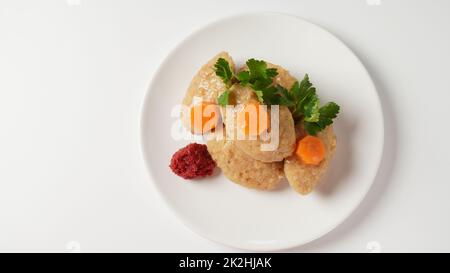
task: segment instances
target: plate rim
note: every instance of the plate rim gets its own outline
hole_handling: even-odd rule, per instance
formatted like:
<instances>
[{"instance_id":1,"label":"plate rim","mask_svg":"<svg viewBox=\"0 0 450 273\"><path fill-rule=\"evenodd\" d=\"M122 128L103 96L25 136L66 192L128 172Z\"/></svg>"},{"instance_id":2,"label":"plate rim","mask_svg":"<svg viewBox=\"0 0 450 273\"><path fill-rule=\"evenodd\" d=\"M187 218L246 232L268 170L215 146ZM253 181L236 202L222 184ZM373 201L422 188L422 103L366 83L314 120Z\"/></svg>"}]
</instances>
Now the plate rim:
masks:
<instances>
[{"instance_id":1,"label":"plate rim","mask_svg":"<svg viewBox=\"0 0 450 273\"><path fill-rule=\"evenodd\" d=\"M139 124L140 136L140 148L146 170L151 182L166 205L174 216L186 227L198 235L211 241L227 247L243 250L258 251L280 251L302 246L317 240L323 237L345 222L360 206L362 202L367 196L373 185L380 169L381 161L383 157L385 145L385 117L379 93L374 82L367 69L358 56L352 49L339 38L322 26L297 15L280 12L265 11L259 12L248 12L236 13L232 15L224 16L198 27L177 42L176 46L172 47L155 70L147 87L140 110L140 120ZM288 17L302 22L328 34L344 47L354 57L361 69L365 73L374 92L376 100L374 103L380 115L380 148L377 155L377 165L370 177L371 182L365 191L352 209L343 217L328 229L321 233L312 237L308 240L293 240L289 243L280 243L273 245L250 245L245 243L237 244L233 244L218 240L200 231L189 222L184 220L184 218L168 200L166 195L155 181L156 179L150 168L149 158L145 152L147 145L145 141L145 129L146 111L155 81L161 70L176 52L190 39L205 30L216 25L219 25L229 20L250 16L260 16L267 15L284 17Z\"/></svg>"}]
</instances>

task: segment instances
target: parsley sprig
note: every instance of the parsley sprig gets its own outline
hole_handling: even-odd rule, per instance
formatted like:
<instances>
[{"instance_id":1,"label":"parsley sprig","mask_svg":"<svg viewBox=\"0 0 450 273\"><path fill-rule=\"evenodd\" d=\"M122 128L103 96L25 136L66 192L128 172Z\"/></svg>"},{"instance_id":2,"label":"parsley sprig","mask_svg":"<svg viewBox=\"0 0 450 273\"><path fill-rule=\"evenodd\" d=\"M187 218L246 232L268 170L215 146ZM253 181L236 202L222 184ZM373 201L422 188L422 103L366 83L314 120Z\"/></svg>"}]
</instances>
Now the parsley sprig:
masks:
<instances>
[{"instance_id":1,"label":"parsley sprig","mask_svg":"<svg viewBox=\"0 0 450 273\"><path fill-rule=\"evenodd\" d=\"M274 92L274 87L272 86L273 79L278 73L275 68L267 68L267 63L260 60L250 59L246 62L248 69L240 72L236 75L231 70L228 62L224 58L219 58L214 67L215 67L216 75L221 78L227 87L226 91L221 94L218 99L219 104L223 106L228 104L229 93L229 89L233 84L238 83L244 86L250 86L254 91L259 101L267 104L264 100L265 94L272 93Z\"/></svg>"},{"instance_id":2,"label":"parsley sprig","mask_svg":"<svg viewBox=\"0 0 450 273\"><path fill-rule=\"evenodd\" d=\"M249 59L246 63L249 70L245 70L238 73L236 77L242 86L246 86L248 85L254 90L257 97L260 102L268 104L264 100L264 95L268 93L274 91L268 91L268 89L272 89L271 87L274 77L278 75L276 68L267 68L267 63L261 60Z\"/></svg>"},{"instance_id":3,"label":"parsley sprig","mask_svg":"<svg viewBox=\"0 0 450 273\"><path fill-rule=\"evenodd\" d=\"M273 78L278 75L276 68L267 68L267 62L260 60L250 59L246 62L248 69L240 72L235 76L228 63L224 58L219 58L214 67L217 75L222 79L227 88L218 98L218 104L224 106L229 104L229 90L232 85L237 84L244 86L250 86L254 91L259 101L267 105L280 105L287 106L290 110L296 124L303 122L305 130L311 135L315 135L333 122L339 112L340 108L336 103L330 102L320 107L320 101L315 88L310 81L307 73L301 82L296 81L289 90L280 85L273 85Z\"/></svg>"},{"instance_id":4,"label":"parsley sprig","mask_svg":"<svg viewBox=\"0 0 450 273\"><path fill-rule=\"evenodd\" d=\"M214 66L215 71L216 75L220 77L227 87L228 88L232 85L232 81L234 77L234 74L230 67L229 63L223 58L219 58Z\"/></svg>"},{"instance_id":5,"label":"parsley sprig","mask_svg":"<svg viewBox=\"0 0 450 273\"><path fill-rule=\"evenodd\" d=\"M329 125L333 123L333 120L339 112L340 108L336 103L330 102L320 107L320 101L315 88L310 81L307 73L301 82L296 81L289 90L280 85L275 86L277 90L270 104L275 104L287 106L290 110L296 124L303 121L305 129L310 135L315 135Z\"/></svg>"}]
</instances>

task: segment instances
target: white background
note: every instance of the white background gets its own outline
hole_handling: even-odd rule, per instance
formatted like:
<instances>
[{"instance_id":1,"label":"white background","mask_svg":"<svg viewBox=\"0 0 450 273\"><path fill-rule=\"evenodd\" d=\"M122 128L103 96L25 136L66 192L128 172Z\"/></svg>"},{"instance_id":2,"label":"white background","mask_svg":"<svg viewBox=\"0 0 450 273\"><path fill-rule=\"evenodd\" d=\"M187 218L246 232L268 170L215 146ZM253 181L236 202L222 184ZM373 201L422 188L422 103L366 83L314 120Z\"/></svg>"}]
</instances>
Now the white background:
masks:
<instances>
[{"instance_id":1,"label":"white background","mask_svg":"<svg viewBox=\"0 0 450 273\"><path fill-rule=\"evenodd\" d=\"M385 115L386 143L381 169L369 194L353 215L335 230L318 240L290 251L338 252L399 251L450 251L450 181L449 177L450 131L450 1L373 0L243 1L129 1L82 0L25 1L0 0L0 251L95 251L208 252L239 251L210 242L187 229L169 210L157 194L147 174L140 151L139 122L143 98L152 75L164 58L177 43L191 32L219 18L238 13L253 11L277 11L300 16L329 30L346 43L360 58L373 78L380 94Z\"/></svg>"}]
</instances>

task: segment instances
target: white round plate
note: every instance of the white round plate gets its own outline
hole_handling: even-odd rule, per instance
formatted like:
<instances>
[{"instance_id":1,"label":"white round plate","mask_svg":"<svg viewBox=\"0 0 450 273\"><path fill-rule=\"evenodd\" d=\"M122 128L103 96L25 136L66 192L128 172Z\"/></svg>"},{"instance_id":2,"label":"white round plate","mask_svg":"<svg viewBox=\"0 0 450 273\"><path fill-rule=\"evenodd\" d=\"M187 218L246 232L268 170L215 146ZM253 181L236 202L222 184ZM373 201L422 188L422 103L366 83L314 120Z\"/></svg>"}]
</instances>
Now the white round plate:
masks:
<instances>
[{"instance_id":1,"label":"white round plate","mask_svg":"<svg viewBox=\"0 0 450 273\"><path fill-rule=\"evenodd\" d=\"M234 16L213 23L192 34L178 45L164 61L154 76L145 99L142 114L142 149L152 180L168 204L188 227L204 237L236 248L267 251L285 249L304 244L323 236L345 220L360 203L368 191L375 177L382 154L384 132L383 117L379 99L372 80L359 60L341 41L325 30L304 20L291 16L273 13L258 13ZM221 173L199 181L187 181L173 174L168 166L173 153L188 143L188 141L176 141L171 136L171 128L177 120L171 114L173 107L180 103L191 80L200 67L220 51L228 51L239 66L249 58L262 59L283 66L299 79L308 73L323 103L335 100L341 107L341 112L334 124L338 142L335 156L326 176L316 190L308 196L302 196L293 191L287 184L277 191L265 192L247 189L229 181Z\"/></svg>"}]
</instances>

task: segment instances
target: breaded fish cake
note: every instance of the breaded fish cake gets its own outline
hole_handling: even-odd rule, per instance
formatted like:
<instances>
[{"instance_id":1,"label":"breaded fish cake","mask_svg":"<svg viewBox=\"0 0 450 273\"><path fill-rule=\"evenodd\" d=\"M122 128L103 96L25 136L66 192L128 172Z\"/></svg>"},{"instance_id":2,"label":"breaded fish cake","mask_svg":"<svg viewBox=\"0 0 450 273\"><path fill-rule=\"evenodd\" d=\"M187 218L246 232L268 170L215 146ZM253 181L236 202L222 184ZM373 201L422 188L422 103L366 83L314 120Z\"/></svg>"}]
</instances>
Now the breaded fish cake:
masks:
<instances>
[{"instance_id":1,"label":"breaded fish cake","mask_svg":"<svg viewBox=\"0 0 450 273\"><path fill-rule=\"evenodd\" d=\"M215 72L214 66L218 59L222 58L228 61L231 70L234 71L235 65L230 55L226 52L222 52L218 54L207 63L203 65L194 77L191 82L182 103L187 106L191 105L194 97L200 97L203 101L207 102L216 103L218 97L221 93L225 91L226 87L221 78L216 75Z\"/></svg>"},{"instance_id":2,"label":"breaded fish cake","mask_svg":"<svg viewBox=\"0 0 450 273\"><path fill-rule=\"evenodd\" d=\"M336 138L331 125L327 127L316 135L323 141L326 151L325 159L318 165L308 165L302 162L295 154L284 160L284 172L287 179L292 188L300 194L305 195L311 192L319 182L321 178L328 168L329 163L333 156L336 146ZM299 134L304 135L304 133L301 129L297 128L299 132Z\"/></svg>"},{"instance_id":3,"label":"breaded fish cake","mask_svg":"<svg viewBox=\"0 0 450 273\"><path fill-rule=\"evenodd\" d=\"M279 106L279 141L278 146L276 149L269 151L262 151L260 146L264 143L268 143L268 141L264 141L259 137L255 140L246 139L246 140L236 140L236 146L244 152L254 159L266 162L274 162L281 161L292 154L295 149L295 142L296 138L293 118L288 108L284 106ZM276 68L278 73L273 82L274 84L278 84L288 89L295 83L296 79L289 74L289 72L280 66L268 63L267 66L270 68ZM234 92L236 95L236 101L243 103L249 103L257 101L253 91L244 88L244 90L239 90ZM248 95L247 92L251 92L252 96Z\"/></svg>"},{"instance_id":4,"label":"breaded fish cake","mask_svg":"<svg viewBox=\"0 0 450 273\"><path fill-rule=\"evenodd\" d=\"M279 184L283 177L283 162L266 163L259 161L253 159L238 149L235 145L234 141L226 140L212 140L207 142L207 147L209 152L226 177L237 184L250 188L262 190L270 190L276 188Z\"/></svg>"}]
</instances>

